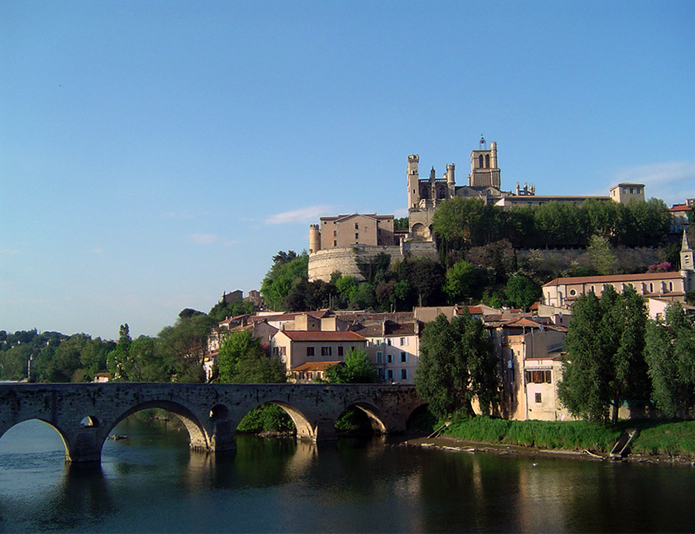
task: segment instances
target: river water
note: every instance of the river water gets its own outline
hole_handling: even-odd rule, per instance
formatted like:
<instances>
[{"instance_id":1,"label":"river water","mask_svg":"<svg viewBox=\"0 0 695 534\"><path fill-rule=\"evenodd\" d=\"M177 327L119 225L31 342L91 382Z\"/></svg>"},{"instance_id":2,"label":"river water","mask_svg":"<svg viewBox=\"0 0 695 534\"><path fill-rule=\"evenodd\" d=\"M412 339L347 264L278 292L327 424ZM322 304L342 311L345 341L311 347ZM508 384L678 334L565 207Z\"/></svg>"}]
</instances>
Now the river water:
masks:
<instances>
[{"instance_id":1,"label":"river water","mask_svg":"<svg viewBox=\"0 0 695 534\"><path fill-rule=\"evenodd\" d=\"M189 452L186 433L127 420L115 430L129 439L105 443L101 467L65 466L62 440L47 424L32 420L16 426L0 439L0 529L4 531L47 532L554 532L695 532L695 468L586 461L562 458L511 456L402 447L380 439L313 444L240 437L235 453L211 455Z\"/></svg>"}]
</instances>

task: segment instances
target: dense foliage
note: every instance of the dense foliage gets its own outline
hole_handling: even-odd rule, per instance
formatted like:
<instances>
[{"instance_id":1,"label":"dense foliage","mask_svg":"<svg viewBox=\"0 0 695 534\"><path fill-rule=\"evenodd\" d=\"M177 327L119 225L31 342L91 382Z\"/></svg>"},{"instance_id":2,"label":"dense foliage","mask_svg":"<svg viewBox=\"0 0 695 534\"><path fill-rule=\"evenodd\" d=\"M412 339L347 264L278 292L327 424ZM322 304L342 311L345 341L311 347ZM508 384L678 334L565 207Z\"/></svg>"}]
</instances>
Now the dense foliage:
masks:
<instances>
[{"instance_id":1,"label":"dense foliage","mask_svg":"<svg viewBox=\"0 0 695 534\"><path fill-rule=\"evenodd\" d=\"M598 235L607 238L613 246L637 247L650 247L662 245L669 231L671 217L664 202L654 198L644 202L633 202L626 204L589 199L578 205L562 202L551 202L538 206L507 209L485 204L484 200L456 197L443 202L434 214L433 228L441 248L447 251L464 249L489 244L504 238L509 240L514 248L577 247L588 247L591 236Z\"/></svg>"},{"instance_id":2,"label":"dense foliage","mask_svg":"<svg viewBox=\"0 0 695 534\"><path fill-rule=\"evenodd\" d=\"M493 352L492 341L489 337L481 321L465 312L449 321L444 315L438 316L436 320L426 325L420 344L420 360L415 375L415 385L419 395L428 402L430 411L438 417L442 419L456 412L461 412L470 416L474 415L473 400L477 399L482 413L489 413L491 407L499 398L498 363Z\"/></svg>"},{"instance_id":3,"label":"dense foliage","mask_svg":"<svg viewBox=\"0 0 695 534\"><path fill-rule=\"evenodd\" d=\"M558 386L558 394L561 401L573 415L596 421L606 421L612 406L611 421L617 422L619 407L624 400L644 400L649 398L647 368L644 357L645 335L647 318L644 300L631 286L626 287L622 294L618 294L610 284L603 291L600 299L592 292L584 294L575 301L572 310L572 318L565 341L567 356L563 370L563 377Z\"/></svg>"},{"instance_id":4,"label":"dense foliage","mask_svg":"<svg viewBox=\"0 0 695 534\"><path fill-rule=\"evenodd\" d=\"M695 322L692 317L686 315L681 303L675 302L667 306L665 320L650 320L647 325L645 356L648 364L652 387L652 397L665 416L686 416L689 410L695 406Z\"/></svg>"},{"instance_id":5,"label":"dense foliage","mask_svg":"<svg viewBox=\"0 0 695 534\"><path fill-rule=\"evenodd\" d=\"M226 336L219 350L217 362L219 381L225 383L281 383L286 381L285 369L282 363L275 359L267 358L259 339L253 336L250 330L242 330L240 331L232 332Z\"/></svg>"},{"instance_id":6,"label":"dense foliage","mask_svg":"<svg viewBox=\"0 0 695 534\"><path fill-rule=\"evenodd\" d=\"M93 339L84 333L68 336L55 332L38 333L36 329L30 331L19 331L14 333L0 332L0 380L29 380L35 382L56 382L91 381L96 373L105 370L107 355L116 345L111 341L104 341L99 338Z\"/></svg>"},{"instance_id":7,"label":"dense foliage","mask_svg":"<svg viewBox=\"0 0 695 534\"><path fill-rule=\"evenodd\" d=\"M372 366L368 357L362 350L352 348L344 355L344 361L328 368L324 374L326 382L335 384L358 383L373 383L377 381L377 376L376 371Z\"/></svg>"}]
</instances>

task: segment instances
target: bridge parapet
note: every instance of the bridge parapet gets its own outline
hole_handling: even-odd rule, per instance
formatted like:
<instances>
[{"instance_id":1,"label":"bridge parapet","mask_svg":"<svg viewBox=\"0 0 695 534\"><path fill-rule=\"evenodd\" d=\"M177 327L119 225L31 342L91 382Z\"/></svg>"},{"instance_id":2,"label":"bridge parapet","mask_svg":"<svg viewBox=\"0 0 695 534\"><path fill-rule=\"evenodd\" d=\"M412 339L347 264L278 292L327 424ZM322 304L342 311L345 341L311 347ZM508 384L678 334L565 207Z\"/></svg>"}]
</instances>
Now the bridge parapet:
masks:
<instances>
[{"instance_id":1,"label":"bridge parapet","mask_svg":"<svg viewBox=\"0 0 695 534\"><path fill-rule=\"evenodd\" d=\"M189 432L191 449L217 452L235 447L234 433L241 419L256 406L272 402L286 410L297 426L297 438L316 441L335 438L334 423L342 412L350 406L361 408L369 417L374 429L381 433L397 433L405 430L407 419L417 407L423 404L412 386L365 384L330 385L316 384L262 384L254 385L143 383L112 383L90 384L0 384L0 437L11 427L26 420L37 419L47 422L59 432L65 444L67 462L99 461L103 444L115 426L129 415L148 408L162 408L176 414Z\"/></svg>"}]
</instances>

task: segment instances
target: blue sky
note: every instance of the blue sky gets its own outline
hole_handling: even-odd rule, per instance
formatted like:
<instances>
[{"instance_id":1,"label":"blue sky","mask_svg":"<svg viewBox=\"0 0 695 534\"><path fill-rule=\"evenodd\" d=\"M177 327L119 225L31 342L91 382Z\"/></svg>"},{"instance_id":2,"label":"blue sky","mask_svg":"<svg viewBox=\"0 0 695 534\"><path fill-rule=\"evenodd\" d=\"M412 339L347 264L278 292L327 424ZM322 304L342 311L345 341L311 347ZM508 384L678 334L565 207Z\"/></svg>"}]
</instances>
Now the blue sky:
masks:
<instances>
[{"instance_id":1,"label":"blue sky","mask_svg":"<svg viewBox=\"0 0 695 534\"><path fill-rule=\"evenodd\" d=\"M440 176L449 162L457 165L457 184L466 183L470 151L477 148L480 135L497 142L503 189L512 190L517 182L534 183L538 194L606 194L610 186L624 180L646 183L648 194L673 204L695 196L695 1L458 1L454 2L328 1L6 1L0 4L0 329L11 331L35 328L116 338L120 324L129 323L132 335L155 335L186 306L208 312L225 291L258 289L277 251L308 248L308 226L321 216L355 212L405 215L407 155L417 152L424 173L433 165Z\"/></svg>"}]
</instances>

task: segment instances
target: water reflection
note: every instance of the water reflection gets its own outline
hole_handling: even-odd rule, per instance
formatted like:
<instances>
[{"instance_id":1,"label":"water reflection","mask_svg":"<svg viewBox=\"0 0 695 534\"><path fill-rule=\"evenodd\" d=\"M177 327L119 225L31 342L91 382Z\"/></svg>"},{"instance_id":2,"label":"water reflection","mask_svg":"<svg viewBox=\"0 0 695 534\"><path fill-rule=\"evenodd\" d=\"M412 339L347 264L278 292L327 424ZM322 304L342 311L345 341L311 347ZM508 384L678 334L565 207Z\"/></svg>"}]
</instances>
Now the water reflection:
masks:
<instances>
[{"instance_id":1,"label":"water reflection","mask_svg":"<svg viewBox=\"0 0 695 534\"><path fill-rule=\"evenodd\" d=\"M237 436L237 451L214 454L190 452L186 434L130 423L118 432L129 436L127 440L106 443L101 466L64 466L62 443L56 432L43 425L50 434L33 443L0 440L0 523L3 529L31 531L60 530L116 532L251 531L283 532L390 531L443 532L572 531L692 531L694 526L687 513L695 487L695 470L662 466L625 465L541 457L519 457L426 450L392 445L382 439L313 443Z\"/></svg>"}]
</instances>

